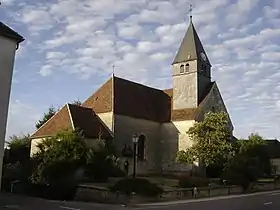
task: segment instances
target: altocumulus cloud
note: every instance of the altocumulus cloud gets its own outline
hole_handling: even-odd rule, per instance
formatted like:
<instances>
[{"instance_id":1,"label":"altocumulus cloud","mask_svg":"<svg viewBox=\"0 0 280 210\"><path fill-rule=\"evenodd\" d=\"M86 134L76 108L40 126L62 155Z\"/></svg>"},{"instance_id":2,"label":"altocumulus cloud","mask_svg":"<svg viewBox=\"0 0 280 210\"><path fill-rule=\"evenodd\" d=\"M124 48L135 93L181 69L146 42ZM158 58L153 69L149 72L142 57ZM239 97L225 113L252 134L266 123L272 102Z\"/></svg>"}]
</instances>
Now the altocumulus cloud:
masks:
<instances>
[{"instance_id":1,"label":"altocumulus cloud","mask_svg":"<svg viewBox=\"0 0 280 210\"><path fill-rule=\"evenodd\" d=\"M174 56L188 25L188 16L187 11L191 0L154 0L150 1L144 0L60 0L56 1L30 0L23 3L17 3L13 0L3 0L0 18L23 34L27 40L22 46L16 60L16 72L13 87L7 135L33 131L35 121L40 116L40 112L52 104L60 105L76 98L84 99L109 77L114 64L116 75L160 88L169 88L171 84L171 63ZM265 1L257 0L196 0L194 6L193 17L195 25L213 66L213 79L217 80L226 104L235 124L235 132L238 137L246 137L250 132L257 131L267 137L279 137L279 117L280 110L279 65L280 51L279 42L280 32L279 27L280 5L278 0ZM22 95L22 91L27 92L28 96Z\"/></svg>"}]
</instances>

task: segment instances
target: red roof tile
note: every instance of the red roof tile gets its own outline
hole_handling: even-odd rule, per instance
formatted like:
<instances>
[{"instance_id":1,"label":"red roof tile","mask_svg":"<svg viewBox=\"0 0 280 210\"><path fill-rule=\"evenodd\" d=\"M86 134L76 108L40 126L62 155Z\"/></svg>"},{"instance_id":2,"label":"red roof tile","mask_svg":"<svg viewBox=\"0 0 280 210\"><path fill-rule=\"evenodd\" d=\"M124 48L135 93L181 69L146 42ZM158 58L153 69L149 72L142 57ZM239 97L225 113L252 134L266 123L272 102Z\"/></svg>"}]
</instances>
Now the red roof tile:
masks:
<instances>
[{"instance_id":1,"label":"red roof tile","mask_svg":"<svg viewBox=\"0 0 280 210\"><path fill-rule=\"evenodd\" d=\"M86 107L91 108L97 113L102 113L111 112L112 110L112 78L111 78L107 81L94 93L84 102L83 102L82 106Z\"/></svg>"},{"instance_id":2,"label":"red roof tile","mask_svg":"<svg viewBox=\"0 0 280 210\"><path fill-rule=\"evenodd\" d=\"M173 110L172 98L173 94L173 89L161 90L150 87L137 83L117 77L114 77L109 80L102 86L91 96L83 103L83 106L91 108L97 113L101 113L108 112L112 111L112 96L114 99L114 113L116 114L149 120L159 122L167 122L171 120L188 120L195 119L197 112L197 108L184 109L180 110ZM205 97L207 96L214 83L211 83L204 93ZM114 87L114 93L112 93L112 87Z\"/></svg>"},{"instance_id":3,"label":"red roof tile","mask_svg":"<svg viewBox=\"0 0 280 210\"><path fill-rule=\"evenodd\" d=\"M101 130L101 132L105 138L111 137L111 133L95 113L104 113L113 111L117 114L136 118L145 119L157 122L164 122L186 120L195 120L200 112L202 105L206 99L214 83L213 82L206 88L203 99L197 108L190 108L178 110L173 110L173 89L161 90L153 88L117 77L113 77L105 83L91 96L80 106L69 104L69 109L71 113L74 127L83 130L85 136L97 138ZM59 112L32 135L32 138L36 138L44 136L50 136L62 129L72 128L72 126L67 106L64 106ZM114 98L114 108L112 105L112 98ZM114 92L112 92L114 86Z\"/></svg>"},{"instance_id":4,"label":"red roof tile","mask_svg":"<svg viewBox=\"0 0 280 210\"><path fill-rule=\"evenodd\" d=\"M65 105L51 118L36 131L31 137L32 138L37 138L55 135L58 132L65 129L72 129L71 118L70 120L69 112L67 106L68 105Z\"/></svg>"}]
</instances>

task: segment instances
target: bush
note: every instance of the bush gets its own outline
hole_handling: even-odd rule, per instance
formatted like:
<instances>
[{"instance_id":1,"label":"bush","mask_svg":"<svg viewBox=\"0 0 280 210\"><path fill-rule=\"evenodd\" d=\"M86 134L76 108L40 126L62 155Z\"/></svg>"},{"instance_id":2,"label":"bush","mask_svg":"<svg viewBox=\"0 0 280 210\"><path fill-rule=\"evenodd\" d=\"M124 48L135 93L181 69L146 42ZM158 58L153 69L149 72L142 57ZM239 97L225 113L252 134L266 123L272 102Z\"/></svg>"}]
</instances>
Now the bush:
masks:
<instances>
[{"instance_id":1,"label":"bush","mask_svg":"<svg viewBox=\"0 0 280 210\"><path fill-rule=\"evenodd\" d=\"M201 187L208 186L209 182L209 180L204 178L195 177L187 176L183 176L179 178L178 184L180 188L190 188L195 186L197 187Z\"/></svg>"},{"instance_id":2,"label":"bush","mask_svg":"<svg viewBox=\"0 0 280 210\"><path fill-rule=\"evenodd\" d=\"M133 192L140 195L152 197L155 196L157 196L163 193L163 189L155 184L154 184L149 181L145 179L138 178L132 179L134 178L127 178L117 181L113 186L109 187L109 190L113 192L117 192L118 191L126 194L129 195Z\"/></svg>"}]
</instances>

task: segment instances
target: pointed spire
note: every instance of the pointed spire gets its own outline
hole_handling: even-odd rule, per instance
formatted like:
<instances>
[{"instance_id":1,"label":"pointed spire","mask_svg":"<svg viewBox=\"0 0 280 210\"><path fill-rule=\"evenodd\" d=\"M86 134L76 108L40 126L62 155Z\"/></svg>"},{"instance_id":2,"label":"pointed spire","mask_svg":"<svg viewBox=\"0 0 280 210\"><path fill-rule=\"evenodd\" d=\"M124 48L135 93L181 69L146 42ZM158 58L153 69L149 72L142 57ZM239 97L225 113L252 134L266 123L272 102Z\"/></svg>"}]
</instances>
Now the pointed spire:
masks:
<instances>
[{"instance_id":1,"label":"pointed spire","mask_svg":"<svg viewBox=\"0 0 280 210\"><path fill-rule=\"evenodd\" d=\"M206 59L205 61L210 65L211 65L204 50L203 46L200 40L195 28L193 24L192 17L192 6L190 6L190 11L189 9L190 15L190 23L186 33L181 43L180 47L172 64L179 63L191 60L201 59L201 53L203 53L205 55Z\"/></svg>"}]
</instances>

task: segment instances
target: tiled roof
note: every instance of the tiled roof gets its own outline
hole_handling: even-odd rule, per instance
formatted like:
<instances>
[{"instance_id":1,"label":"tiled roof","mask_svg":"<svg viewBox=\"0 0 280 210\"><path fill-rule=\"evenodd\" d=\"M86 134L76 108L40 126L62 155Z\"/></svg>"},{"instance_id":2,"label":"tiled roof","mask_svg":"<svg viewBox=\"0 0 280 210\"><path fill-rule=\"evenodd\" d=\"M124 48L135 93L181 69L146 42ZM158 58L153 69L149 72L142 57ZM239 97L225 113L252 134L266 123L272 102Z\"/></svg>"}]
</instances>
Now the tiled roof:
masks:
<instances>
[{"instance_id":1,"label":"tiled roof","mask_svg":"<svg viewBox=\"0 0 280 210\"><path fill-rule=\"evenodd\" d=\"M16 32L2 22L0 20L0 36L4 36L14 40L18 43L19 43L25 40L24 39L24 38Z\"/></svg>"},{"instance_id":2,"label":"tiled roof","mask_svg":"<svg viewBox=\"0 0 280 210\"><path fill-rule=\"evenodd\" d=\"M116 114L128 116L138 118L161 122L162 121L167 121L170 117L170 98L163 91L130 81L123 79L115 77L114 82L114 113Z\"/></svg>"},{"instance_id":3,"label":"tiled roof","mask_svg":"<svg viewBox=\"0 0 280 210\"><path fill-rule=\"evenodd\" d=\"M82 131L84 136L90 138L96 138L100 137L103 139L107 139L112 137L111 133L110 133L108 128L103 123L100 118L96 115L92 109L83 107L76 105L72 104L68 104L75 130L80 130Z\"/></svg>"},{"instance_id":4,"label":"tiled roof","mask_svg":"<svg viewBox=\"0 0 280 210\"><path fill-rule=\"evenodd\" d=\"M200 53L204 53L206 61L209 65L211 65L209 60L206 54L202 44L197 33L192 21L191 21L189 25L188 29L182 41L179 49L172 64L179 63L191 60L201 59L201 57Z\"/></svg>"},{"instance_id":5,"label":"tiled roof","mask_svg":"<svg viewBox=\"0 0 280 210\"><path fill-rule=\"evenodd\" d=\"M84 102L83 102L82 106L86 107L91 108L97 113L102 113L111 112L112 110L112 87L113 83L112 82L112 78L111 78L107 81L93 94Z\"/></svg>"},{"instance_id":6,"label":"tiled roof","mask_svg":"<svg viewBox=\"0 0 280 210\"><path fill-rule=\"evenodd\" d=\"M62 109L57 112L54 116L38 129L30 138L39 138L43 137L52 136L58 133L59 131L67 129L73 129L73 125L75 130L81 130L84 136L90 138L96 138L101 137L105 139L111 138L112 136L108 129L94 112L92 109L83 107L76 105L70 104L66 104Z\"/></svg>"},{"instance_id":7,"label":"tiled roof","mask_svg":"<svg viewBox=\"0 0 280 210\"><path fill-rule=\"evenodd\" d=\"M68 105L65 105L51 118L36 131L31 137L32 138L37 138L55 135L57 133L62 130L68 129L72 129L71 118L70 120L69 112L67 106Z\"/></svg>"},{"instance_id":8,"label":"tiled roof","mask_svg":"<svg viewBox=\"0 0 280 210\"><path fill-rule=\"evenodd\" d=\"M80 106L69 104L66 105L56 114L32 135L31 138L36 138L53 135L63 129L72 128L72 122L75 129L82 129L85 136L92 138L98 137L101 131L103 138L108 138L112 136L108 129L95 113L104 113L114 111L115 114L127 116L159 122L165 122L185 120L195 120L214 83L213 81L206 90L205 95L197 108L192 108L177 110L173 110L173 105L172 101L173 93L173 89L161 90L153 88L117 77L114 77L110 79L103 85ZM114 86L114 94L112 92ZM69 112L72 114L70 118ZM114 108L113 105L112 100L114 103Z\"/></svg>"},{"instance_id":9,"label":"tiled roof","mask_svg":"<svg viewBox=\"0 0 280 210\"><path fill-rule=\"evenodd\" d=\"M97 113L103 113L112 111L112 96L114 99L114 113L117 114L127 116L159 122L165 122L179 120L190 120L194 119L200 107L196 108L191 108L179 110L173 110L172 98L173 94L173 89L161 90L149 87L144 85L120 78L116 77L113 77L109 80L99 89L83 103L83 106L91 108ZM208 95L214 83L213 82L206 88L203 99ZM112 93L112 87L114 87L114 93ZM199 103L202 104L203 100Z\"/></svg>"}]
</instances>

